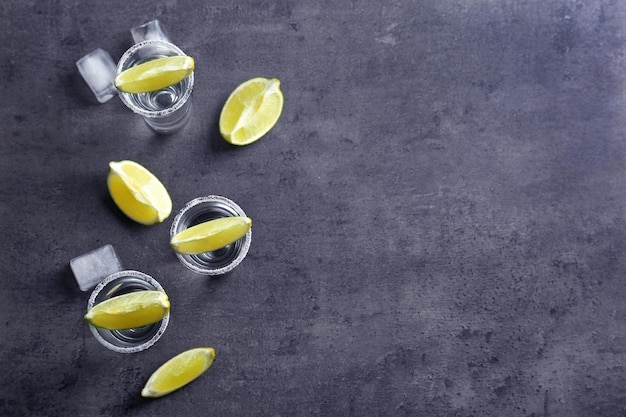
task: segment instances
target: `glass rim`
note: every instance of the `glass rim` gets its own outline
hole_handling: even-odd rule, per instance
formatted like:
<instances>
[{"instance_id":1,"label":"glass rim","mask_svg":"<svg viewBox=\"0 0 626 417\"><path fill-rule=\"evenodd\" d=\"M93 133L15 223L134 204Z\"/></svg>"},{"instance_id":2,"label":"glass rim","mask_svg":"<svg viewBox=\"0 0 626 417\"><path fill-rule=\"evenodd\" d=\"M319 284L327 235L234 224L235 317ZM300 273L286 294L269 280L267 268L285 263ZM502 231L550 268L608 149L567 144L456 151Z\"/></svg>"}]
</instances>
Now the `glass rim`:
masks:
<instances>
[{"instance_id":1,"label":"glass rim","mask_svg":"<svg viewBox=\"0 0 626 417\"><path fill-rule=\"evenodd\" d=\"M231 262L223 267L213 268L204 268L199 266L194 262L190 260L192 256L175 253L180 262L187 268L196 273L203 275L222 275L228 273L241 263L247 255L251 242L251 237L252 231L251 229L240 239L243 239L243 245L236 258ZM239 216L247 216L243 209L235 202L225 197L217 195L207 195L209 196L197 197L190 201L178 212L173 221L170 230L170 239L177 233L176 231L185 214L191 209L201 204L219 201L231 207Z\"/></svg>"},{"instance_id":2,"label":"glass rim","mask_svg":"<svg viewBox=\"0 0 626 417\"><path fill-rule=\"evenodd\" d=\"M173 106L162 110L145 110L135 105L130 98L133 94L119 91L119 97L126 106L134 112L143 116L154 118L166 116L176 111L185 105L189 99L193 90L195 69L187 79L189 83L182 96ZM124 65L137 50L146 46L159 45L171 49L178 55L186 55L179 47L170 42L154 39L139 42L130 47L122 56L118 62L117 67L117 74L120 74Z\"/></svg>"},{"instance_id":3,"label":"glass rim","mask_svg":"<svg viewBox=\"0 0 626 417\"><path fill-rule=\"evenodd\" d=\"M159 330L147 341L137 346L127 347L116 346L102 337L95 326L89 324L90 330L99 343L111 350L120 353L135 353L147 349L152 346L158 341L165 331L169 323L170 313L168 313L160 322ZM131 277L140 279L146 281L160 291L166 292L157 280L149 275L136 270L123 270L110 275L99 283L93 290L89 298L87 311L95 305L95 300L99 294L110 282L123 277Z\"/></svg>"}]
</instances>

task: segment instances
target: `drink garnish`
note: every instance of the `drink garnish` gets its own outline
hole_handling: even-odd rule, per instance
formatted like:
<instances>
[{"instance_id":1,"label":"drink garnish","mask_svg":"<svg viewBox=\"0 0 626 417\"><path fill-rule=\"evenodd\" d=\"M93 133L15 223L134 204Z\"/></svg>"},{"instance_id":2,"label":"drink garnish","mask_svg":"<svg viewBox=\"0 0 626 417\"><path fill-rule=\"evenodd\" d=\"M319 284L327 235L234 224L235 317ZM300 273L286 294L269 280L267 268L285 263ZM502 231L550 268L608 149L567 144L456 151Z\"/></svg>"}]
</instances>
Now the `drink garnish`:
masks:
<instances>
[{"instance_id":1,"label":"drink garnish","mask_svg":"<svg viewBox=\"0 0 626 417\"><path fill-rule=\"evenodd\" d=\"M186 229L180 232L171 238L170 244L176 253L190 255L213 251L220 249L236 241L246 235L252 225L252 221L249 217L241 216L234 216L215 219L204 222Z\"/></svg>"},{"instance_id":2,"label":"drink garnish","mask_svg":"<svg viewBox=\"0 0 626 417\"><path fill-rule=\"evenodd\" d=\"M194 59L189 56L184 56L171 56L154 59L129 68L118 74L114 81L114 85L119 91L136 94L156 91L178 83L191 75L194 70Z\"/></svg>"},{"instance_id":3,"label":"drink garnish","mask_svg":"<svg viewBox=\"0 0 626 417\"><path fill-rule=\"evenodd\" d=\"M92 307L84 317L93 326L109 330L121 330L140 327L155 323L163 319L170 312L170 303L167 294L162 291L143 290L116 296L106 300Z\"/></svg>"}]
</instances>

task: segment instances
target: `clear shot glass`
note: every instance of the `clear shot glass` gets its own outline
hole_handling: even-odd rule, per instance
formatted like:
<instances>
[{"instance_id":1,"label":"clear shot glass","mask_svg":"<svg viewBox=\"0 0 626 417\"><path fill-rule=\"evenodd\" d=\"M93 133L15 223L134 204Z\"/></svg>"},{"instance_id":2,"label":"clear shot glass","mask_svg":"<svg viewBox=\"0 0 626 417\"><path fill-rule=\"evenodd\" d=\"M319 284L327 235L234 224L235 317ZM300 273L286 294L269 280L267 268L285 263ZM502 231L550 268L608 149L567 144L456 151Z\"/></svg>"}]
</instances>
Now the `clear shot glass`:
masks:
<instances>
[{"instance_id":1,"label":"clear shot glass","mask_svg":"<svg viewBox=\"0 0 626 417\"><path fill-rule=\"evenodd\" d=\"M214 251L193 255L176 254L181 263L190 270L203 275L220 275L228 273L241 263L248 253L251 241L251 229L246 235L235 242L223 248ZM233 201L222 196L210 195L192 200L178 213L173 222L170 231L170 238L190 227L213 219L236 216L246 216L245 212Z\"/></svg>"},{"instance_id":2,"label":"clear shot glass","mask_svg":"<svg viewBox=\"0 0 626 417\"><path fill-rule=\"evenodd\" d=\"M165 331L168 325L170 316L169 312L162 320L156 323L141 327L122 330L108 330L95 327L90 325L90 329L95 338L106 348L119 353L134 353L147 349L156 343ZM164 291L161 285L152 277L142 272L130 270L123 270L115 273L107 277L96 286L89 299L87 310L100 303L113 297L137 291L148 290Z\"/></svg>"},{"instance_id":3,"label":"clear shot glass","mask_svg":"<svg viewBox=\"0 0 626 417\"><path fill-rule=\"evenodd\" d=\"M190 99L194 82L193 72L189 77L174 85L152 92L139 94L120 92L119 96L124 104L135 113L141 115L149 126L158 133L168 134L180 129L188 121L191 110L191 103ZM154 59L169 56L186 55L181 49L171 43L160 40L153 39L143 41L134 45L124 53L117 65L117 74L134 66Z\"/></svg>"},{"instance_id":4,"label":"clear shot glass","mask_svg":"<svg viewBox=\"0 0 626 417\"><path fill-rule=\"evenodd\" d=\"M163 134L173 133L185 125L189 118L191 110L191 102L190 97L193 89L194 79L193 73L186 79L177 84L155 92L140 94L133 94L118 92L113 83L117 74L126 69L143 62L160 57L178 55L185 55L183 51L171 42L169 36L159 21L155 19L144 24L131 29L131 34L135 43L122 57L116 65L109 53L101 48L97 48L75 62L78 70L96 98L101 103L105 103L116 95L120 96L122 102L134 112L142 116L146 122L155 132Z\"/></svg>"}]
</instances>

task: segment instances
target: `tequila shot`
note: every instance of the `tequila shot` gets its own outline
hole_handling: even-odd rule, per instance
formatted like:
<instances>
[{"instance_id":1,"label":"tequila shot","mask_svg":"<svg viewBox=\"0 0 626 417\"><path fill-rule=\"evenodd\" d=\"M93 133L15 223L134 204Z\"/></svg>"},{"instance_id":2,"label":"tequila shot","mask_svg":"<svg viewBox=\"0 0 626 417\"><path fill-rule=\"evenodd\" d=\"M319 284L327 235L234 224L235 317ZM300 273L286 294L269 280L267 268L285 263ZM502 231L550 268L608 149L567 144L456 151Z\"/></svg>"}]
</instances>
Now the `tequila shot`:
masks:
<instances>
[{"instance_id":1,"label":"tequila shot","mask_svg":"<svg viewBox=\"0 0 626 417\"><path fill-rule=\"evenodd\" d=\"M176 254L181 263L190 270L203 275L221 275L229 272L242 262L248 252L251 241L251 229L243 237L231 244L217 250L194 255ZM235 203L230 199L220 196L211 195L204 197L200 197L191 201L178 213L173 222L170 231L170 238L188 228L204 222L224 217L241 216L246 216L245 212Z\"/></svg>"},{"instance_id":2,"label":"tequila shot","mask_svg":"<svg viewBox=\"0 0 626 417\"><path fill-rule=\"evenodd\" d=\"M95 338L105 347L119 353L134 353L147 349L156 343L166 330L169 322L169 312L161 321L141 327L122 330L110 330L98 328L90 325L90 329ZM131 270L117 272L109 276L97 285L91 294L88 304L87 311L96 305L111 298L136 291L153 290L164 291L161 285L152 277L144 273Z\"/></svg>"},{"instance_id":3,"label":"tequila shot","mask_svg":"<svg viewBox=\"0 0 626 417\"><path fill-rule=\"evenodd\" d=\"M156 132L165 134L172 133L184 126L189 118L191 110L191 103L190 99L194 82L194 73L178 83L162 89L146 93L135 94L133 93L119 92L119 96L124 104L135 113L141 115L149 126ZM186 54L173 44L160 40L145 40L134 45L124 53L117 65L117 74L134 66L151 60L168 56L182 56Z\"/></svg>"},{"instance_id":4,"label":"tequila shot","mask_svg":"<svg viewBox=\"0 0 626 417\"><path fill-rule=\"evenodd\" d=\"M191 110L191 104L190 97L193 89L194 79L193 72L189 77L174 85L149 93L135 94L118 91L114 85L114 80L119 73L138 64L154 59L170 56L182 56L186 55L182 50L172 43L160 22L155 19L140 26L132 28L131 32L135 45L128 49L116 65L110 54L101 48L96 49L79 59L76 63L78 70L98 101L103 104L116 95L120 97L123 103L134 112L142 116L148 125L157 133L166 134L172 133L183 127L189 118Z\"/></svg>"}]
</instances>

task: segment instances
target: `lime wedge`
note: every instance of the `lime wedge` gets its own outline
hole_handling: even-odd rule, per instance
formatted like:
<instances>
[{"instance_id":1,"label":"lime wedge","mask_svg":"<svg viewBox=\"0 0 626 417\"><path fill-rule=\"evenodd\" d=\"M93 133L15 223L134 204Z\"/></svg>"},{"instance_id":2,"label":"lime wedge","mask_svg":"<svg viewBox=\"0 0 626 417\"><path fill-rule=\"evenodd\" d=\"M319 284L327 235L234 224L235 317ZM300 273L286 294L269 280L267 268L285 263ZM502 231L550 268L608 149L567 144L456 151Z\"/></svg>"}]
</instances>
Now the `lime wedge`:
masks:
<instances>
[{"instance_id":1,"label":"lime wedge","mask_svg":"<svg viewBox=\"0 0 626 417\"><path fill-rule=\"evenodd\" d=\"M152 374L141 392L142 397L156 398L164 396L188 384L197 378L210 368L215 358L215 352L213 348L209 347L203 347L201 348L196 348L185 351L169 360L162 365Z\"/></svg>"},{"instance_id":2,"label":"lime wedge","mask_svg":"<svg viewBox=\"0 0 626 417\"><path fill-rule=\"evenodd\" d=\"M178 83L191 75L194 70L194 61L192 57L186 56L167 56L169 57L158 58L129 68L117 75L114 81L115 87L120 91L128 93L144 93L159 90Z\"/></svg>"},{"instance_id":3,"label":"lime wedge","mask_svg":"<svg viewBox=\"0 0 626 417\"><path fill-rule=\"evenodd\" d=\"M118 162L109 162L110 170L107 179L107 185L110 193L115 203L126 216L144 225L149 225L162 222L172 213L172 201L164 185L149 171L141 165L133 161L126 160Z\"/></svg>"},{"instance_id":4,"label":"lime wedge","mask_svg":"<svg viewBox=\"0 0 626 417\"><path fill-rule=\"evenodd\" d=\"M159 291L144 290L125 294L111 298L100 303L91 308L84 317L93 326L110 330L119 330L140 327L160 321L170 312L170 303L166 293Z\"/></svg>"},{"instance_id":5,"label":"lime wedge","mask_svg":"<svg viewBox=\"0 0 626 417\"><path fill-rule=\"evenodd\" d=\"M237 87L228 98L221 112L219 123L220 133L226 141L234 145L242 146L255 142L266 134L277 122L282 111L284 99L280 86L280 81L274 78L270 79L258 77L248 80Z\"/></svg>"},{"instance_id":6,"label":"lime wedge","mask_svg":"<svg viewBox=\"0 0 626 417\"><path fill-rule=\"evenodd\" d=\"M246 235L252 225L252 219L242 216L234 216L215 219L194 226L182 231L171 238L170 243L174 251L180 254L192 255L216 250L224 247L236 241Z\"/></svg>"}]
</instances>

